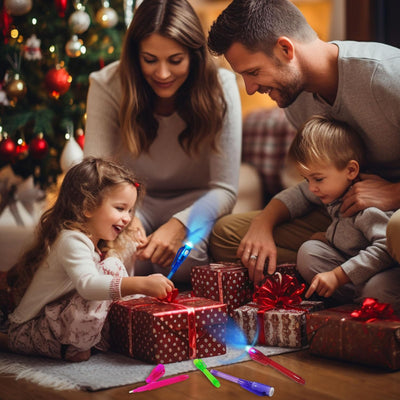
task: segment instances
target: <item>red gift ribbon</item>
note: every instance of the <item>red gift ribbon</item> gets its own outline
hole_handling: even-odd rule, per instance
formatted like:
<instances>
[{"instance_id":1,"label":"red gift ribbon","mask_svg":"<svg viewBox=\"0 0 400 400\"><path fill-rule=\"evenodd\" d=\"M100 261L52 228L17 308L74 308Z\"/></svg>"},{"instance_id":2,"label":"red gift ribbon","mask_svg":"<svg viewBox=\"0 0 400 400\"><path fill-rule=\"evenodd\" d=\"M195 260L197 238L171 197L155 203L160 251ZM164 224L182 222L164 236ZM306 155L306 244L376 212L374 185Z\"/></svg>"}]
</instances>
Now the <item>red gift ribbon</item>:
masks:
<instances>
[{"instance_id":1,"label":"red gift ribbon","mask_svg":"<svg viewBox=\"0 0 400 400\"><path fill-rule=\"evenodd\" d=\"M186 310L188 313L188 331L189 353L189 358L192 359L196 358L197 352L196 338L197 334L196 333L196 327L195 308L187 306L181 303L182 299L176 299L179 293L178 289L174 288L162 301L167 303L172 304L177 307Z\"/></svg>"},{"instance_id":2,"label":"red gift ribbon","mask_svg":"<svg viewBox=\"0 0 400 400\"><path fill-rule=\"evenodd\" d=\"M131 305L129 300L122 300L116 301L116 303L129 305L130 307L128 310L130 320L132 318L131 315L134 309L138 310L138 309L142 308L147 307L151 304L164 303L171 304L177 309L187 311L188 325L188 333L189 355L190 359L196 358L197 350L196 338L197 334L196 329L196 323L195 308L182 304L182 301L188 300L192 301L194 298L190 298L176 299L179 293L178 289L174 288L164 299L159 299L151 297L150 303L144 303ZM129 330L128 335L132 338L132 325L128 324ZM129 354L133 353L132 347L132 343L130 340L129 347Z\"/></svg>"},{"instance_id":3,"label":"red gift ribbon","mask_svg":"<svg viewBox=\"0 0 400 400\"><path fill-rule=\"evenodd\" d=\"M216 271L217 273L218 298L220 302L224 303L224 297L223 276L224 272L243 272L243 266L235 264L231 264L225 263L227 264L210 264L210 270ZM240 297L243 293L244 289L238 290L233 290L232 296L236 296L236 298Z\"/></svg>"},{"instance_id":4,"label":"red gift ribbon","mask_svg":"<svg viewBox=\"0 0 400 400\"><path fill-rule=\"evenodd\" d=\"M377 299L371 298L365 298L360 309L355 310L351 313L351 317L358 320L363 321L367 323L372 322L378 319L383 320L390 320L399 321L400 318L394 315L394 311L392 307L389 303L378 303Z\"/></svg>"},{"instance_id":5,"label":"red gift ribbon","mask_svg":"<svg viewBox=\"0 0 400 400\"><path fill-rule=\"evenodd\" d=\"M305 289L305 283L300 284L296 277L286 274L275 272L275 274L267 278L261 287L257 287L252 299L258 306L257 316L259 331L258 339L260 344L265 344L265 336L263 320L263 316L266 311L277 308L280 309L296 309L295 306L300 304L302 300L301 295ZM302 308L301 311L305 311Z\"/></svg>"}]
</instances>

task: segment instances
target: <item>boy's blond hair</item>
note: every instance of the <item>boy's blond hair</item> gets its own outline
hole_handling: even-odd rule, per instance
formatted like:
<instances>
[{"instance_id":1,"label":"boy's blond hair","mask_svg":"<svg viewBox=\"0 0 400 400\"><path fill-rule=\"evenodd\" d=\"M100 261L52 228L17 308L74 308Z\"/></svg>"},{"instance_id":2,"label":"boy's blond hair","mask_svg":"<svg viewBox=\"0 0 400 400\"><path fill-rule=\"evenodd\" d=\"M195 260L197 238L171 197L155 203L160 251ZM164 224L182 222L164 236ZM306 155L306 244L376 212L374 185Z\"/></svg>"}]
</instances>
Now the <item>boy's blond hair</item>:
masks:
<instances>
[{"instance_id":1,"label":"boy's blond hair","mask_svg":"<svg viewBox=\"0 0 400 400\"><path fill-rule=\"evenodd\" d=\"M361 169L365 162L365 148L361 138L354 129L344 122L335 120L322 116L313 116L306 122L296 135L289 149L288 154L289 161L294 162L302 168L308 169L309 165L330 164L339 170L343 170L351 159L358 162Z\"/></svg>"}]
</instances>

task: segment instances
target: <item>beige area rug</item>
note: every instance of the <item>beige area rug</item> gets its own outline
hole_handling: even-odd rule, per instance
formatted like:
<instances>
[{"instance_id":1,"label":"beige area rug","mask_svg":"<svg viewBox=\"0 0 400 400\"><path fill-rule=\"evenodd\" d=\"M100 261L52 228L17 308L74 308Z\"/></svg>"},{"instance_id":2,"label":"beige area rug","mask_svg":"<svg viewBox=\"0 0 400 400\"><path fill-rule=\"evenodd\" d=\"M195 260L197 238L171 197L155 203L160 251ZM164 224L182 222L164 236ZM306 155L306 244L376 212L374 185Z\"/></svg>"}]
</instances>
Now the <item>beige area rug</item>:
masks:
<instances>
[{"instance_id":1,"label":"beige area rug","mask_svg":"<svg viewBox=\"0 0 400 400\"><path fill-rule=\"evenodd\" d=\"M69 390L74 389L78 390L93 391L131 384L144 381L154 367L154 365L135 360L123 355L110 352L106 353L98 353L92 356L88 361L80 363L68 363L64 361L35 357L29 357L8 353L0 353L0 374L14 375L16 379L25 379L40 385L59 390ZM228 348L227 353L221 356L202 358L209 368L250 360L248 354L239 349ZM192 360L180 362L165 365L165 376L188 372L196 369ZM254 346L267 355L273 355L296 351L296 349L289 348Z\"/></svg>"}]
</instances>

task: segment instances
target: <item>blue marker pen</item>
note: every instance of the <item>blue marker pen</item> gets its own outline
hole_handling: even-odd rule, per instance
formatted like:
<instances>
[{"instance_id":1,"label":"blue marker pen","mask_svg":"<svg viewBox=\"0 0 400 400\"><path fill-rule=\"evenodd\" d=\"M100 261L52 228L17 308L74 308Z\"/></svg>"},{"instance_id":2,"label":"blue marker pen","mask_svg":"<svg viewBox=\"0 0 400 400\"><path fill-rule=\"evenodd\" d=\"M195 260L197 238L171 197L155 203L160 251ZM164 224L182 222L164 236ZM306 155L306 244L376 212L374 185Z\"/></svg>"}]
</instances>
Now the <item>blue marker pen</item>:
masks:
<instances>
[{"instance_id":1,"label":"blue marker pen","mask_svg":"<svg viewBox=\"0 0 400 400\"><path fill-rule=\"evenodd\" d=\"M166 278L170 279L174 274L183 262L186 259L193 247L193 244L190 242L186 242L178 251L175 257L171 266L171 270Z\"/></svg>"}]
</instances>

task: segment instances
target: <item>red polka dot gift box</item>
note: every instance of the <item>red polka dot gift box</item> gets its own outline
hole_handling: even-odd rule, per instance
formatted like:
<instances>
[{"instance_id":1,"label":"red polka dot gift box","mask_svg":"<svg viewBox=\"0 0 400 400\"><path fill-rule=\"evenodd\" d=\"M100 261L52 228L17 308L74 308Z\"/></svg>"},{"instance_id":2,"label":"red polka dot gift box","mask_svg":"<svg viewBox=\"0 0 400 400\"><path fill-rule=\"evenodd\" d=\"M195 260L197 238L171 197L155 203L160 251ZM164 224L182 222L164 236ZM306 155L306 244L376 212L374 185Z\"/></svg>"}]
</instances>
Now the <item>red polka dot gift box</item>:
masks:
<instances>
[{"instance_id":1,"label":"red polka dot gift box","mask_svg":"<svg viewBox=\"0 0 400 400\"><path fill-rule=\"evenodd\" d=\"M191 271L191 278L192 292L194 296L203 297L218 301L226 304L228 315L232 316L234 309L252 300L254 290L253 285L250 281L247 268L240 264L230 263L212 263L206 265L193 267Z\"/></svg>"},{"instance_id":2,"label":"red polka dot gift box","mask_svg":"<svg viewBox=\"0 0 400 400\"><path fill-rule=\"evenodd\" d=\"M113 303L110 309L108 317L110 328L110 340L111 350L124 354L130 357L150 363L172 363L197 358L203 358L226 354L225 338L227 317L225 304L208 299L183 295L178 295L172 302L159 300L155 298L146 296L125 300L120 300Z\"/></svg>"}]
</instances>

